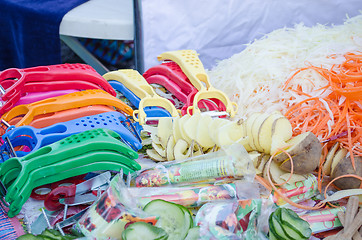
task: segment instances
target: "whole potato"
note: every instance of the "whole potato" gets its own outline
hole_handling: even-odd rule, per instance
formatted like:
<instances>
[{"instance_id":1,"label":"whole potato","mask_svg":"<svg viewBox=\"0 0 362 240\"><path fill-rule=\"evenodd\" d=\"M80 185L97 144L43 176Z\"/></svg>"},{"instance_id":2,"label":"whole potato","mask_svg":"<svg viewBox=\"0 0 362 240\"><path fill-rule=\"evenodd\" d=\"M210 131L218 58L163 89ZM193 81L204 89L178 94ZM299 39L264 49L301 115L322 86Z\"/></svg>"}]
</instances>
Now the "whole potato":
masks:
<instances>
[{"instance_id":1,"label":"whole potato","mask_svg":"<svg viewBox=\"0 0 362 240\"><path fill-rule=\"evenodd\" d=\"M293 160L293 169L294 173L301 174L308 174L313 172L318 166L321 157L322 151L322 147L320 142L316 136L311 132L305 132L291 139L286 143L291 146L285 151L289 153ZM282 152L273 157L273 161L279 164L281 169L290 172L291 170L291 163L289 158L286 153Z\"/></svg>"},{"instance_id":2,"label":"whole potato","mask_svg":"<svg viewBox=\"0 0 362 240\"><path fill-rule=\"evenodd\" d=\"M362 157L356 156L354 156L354 160L356 169L353 168L350 156L341 159L336 165L336 166L331 174L332 179L343 175L350 174L358 175L358 176L362 177ZM346 177L336 180L334 183L336 186L342 189L348 189L359 188L361 181L358 179L351 177Z\"/></svg>"}]
</instances>

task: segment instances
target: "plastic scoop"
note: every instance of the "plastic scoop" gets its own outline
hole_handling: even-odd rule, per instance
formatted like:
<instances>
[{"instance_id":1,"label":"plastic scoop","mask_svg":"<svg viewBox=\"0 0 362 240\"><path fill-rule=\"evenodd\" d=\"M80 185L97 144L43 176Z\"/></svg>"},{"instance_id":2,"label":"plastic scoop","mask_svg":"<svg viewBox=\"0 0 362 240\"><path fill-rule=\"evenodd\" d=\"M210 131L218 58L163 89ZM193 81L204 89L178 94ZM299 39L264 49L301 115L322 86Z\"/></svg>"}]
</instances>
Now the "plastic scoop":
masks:
<instances>
[{"instance_id":1,"label":"plastic scoop","mask_svg":"<svg viewBox=\"0 0 362 240\"><path fill-rule=\"evenodd\" d=\"M20 121L15 124L15 126L29 125L35 116L43 114L55 112L69 109L87 106L92 105L105 105L112 106L129 115L133 115L133 109L115 97L102 90L87 90L85 91L77 92L64 95L53 98L46 99L41 101L26 105L20 105L13 108L8 112L2 116L2 119L8 122L12 119L18 116L24 115Z\"/></svg>"},{"instance_id":2,"label":"plastic scoop","mask_svg":"<svg viewBox=\"0 0 362 240\"><path fill-rule=\"evenodd\" d=\"M127 88L138 96L141 100L139 104L139 109L133 112L133 117L135 121L140 123L140 125L144 125L146 120L147 115L144 110L145 107L154 106L161 107L165 109L169 112L171 116L175 117L179 116L179 113L173 104L167 99L161 97L157 95L153 89L138 71L130 69L121 69L123 70L114 71L106 73L103 77L107 80L116 80L120 82Z\"/></svg>"},{"instance_id":3,"label":"plastic scoop","mask_svg":"<svg viewBox=\"0 0 362 240\"><path fill-rule=\"evenodd\" d=\"M198 102L203 99L218 99L225 105L226 111L230 117L234 117L236 113L237 109L237 105L235 102L231 102L229 98L222 91L218 90L212 86L206 73L202 63L198 57L198 54L193 50L180 50L178 51L172 51L163 53L156 58L160 61L163 60L170 60L177 63L188 78L192 84L198 91L195 95L193 101L193 106L189 106L187 111L193 110L191 111L201 112L198 106Z\"/></svg>"},{"instance_id":4,"label":"plastic scoop","mask_svg":"<svg viewBox=\"0 0 362 240\"><path fill-rule=\"evenodd\" d=\"M81 80L89 82L96 84L100 86L106 91L110 93L111 95L116 96L116 93L108 83L108 82L103 79L91 66L84 64L58 64L60 65L41 66L21 69L15 68L6 69L0 73L0 83L5 90L2 96L2 100L6 101L14 97L14 95L21 95L22 91L26 82L37 82L60 81L68 81ZM10 79L14 79L18 80L10 86L9 85L5 86L2 82Z\"/></svg>"},{"instance_id":5,"label":"plastic scoop","mask_svg":"<svg viewBox=\"0 0 362 240\"><path fill-rule=\"evenodd\" d=\"M23 126L15 128L9 131L2 136L3 140L7 137L9 138L13 147L24 145L29 147L31 151L35 151L42 147L53 143L71 135L75 134L96 128L106 128L114 131L120 135L123 142L132 148L136 151L142 148L141 142L126 128L122 125L121 121L125 121L126 118L121 112L113 111L90 116L88 116L65 122L59 123L43 128L39 129L29 126ZM19 156L19 151L17 151L17 155Z\"/></svg>"},{"instance_id":6,"label":"plastic scoop","mask_svg":"<svg viewBox=\"0 0 362 240\"><path fill-rule=\"evenodd\" d=\"M20 212L22 206L30 196L33 189L40 186L65 179L71 177L95 171L104 171L102 170L118 171L122 170L126 174L134 172L136 170L129 166L130 159L120 154L108 151L97 151L95 152L91 152L74 157L58 163L34 170L29 174L28 178L29 180L20 188L13 184L9 189L13 189L15 196L11 193L6 194L6 199L9 195L10 200L11 198L8 215L13 216Z\"/></svg>"},{"instance_id":7,"label":"plastic scoop","mask_svg":"<svg viewBox=\"0 0 362 240\"><path fill-rule=\"evenodd\" d=\"M22 181L26 182L26 173L38 168L45 166L50 165L63 159L70 158L90 151L107 150L117 152L133 159L137 158L138 154L120 141L120 136L112 130L98 128L100 129L94 129L70 136L57 142L41 148L38 150L20 158L11 158L1 164L0 173L0 179L6 187L10 184L14 177L13 172L9 171L15 169L19 170L19 174L24 177ZM22 185L19 178L15 174L19 187ZM135 168L140 168L139 164L135 162L134 165ZM36 157L36 161L32 160Z\"/></svg>"}]
</instances>

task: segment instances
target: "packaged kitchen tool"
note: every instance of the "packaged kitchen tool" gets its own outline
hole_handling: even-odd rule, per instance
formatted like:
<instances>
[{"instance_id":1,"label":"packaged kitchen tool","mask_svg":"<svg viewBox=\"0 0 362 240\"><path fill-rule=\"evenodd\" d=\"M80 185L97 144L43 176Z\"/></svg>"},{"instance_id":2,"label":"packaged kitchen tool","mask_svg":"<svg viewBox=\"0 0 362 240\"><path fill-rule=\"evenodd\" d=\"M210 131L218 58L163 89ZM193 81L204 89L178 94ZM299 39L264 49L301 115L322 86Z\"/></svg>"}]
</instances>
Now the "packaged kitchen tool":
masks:
<instances>
[{"instance_id":1,"label":"packaged kitchen tool","mask_svg":"<svg viewBox=\"0 0 362 240\"><path fill-rule=\"evenodd\" d=\"M8 122L12 119L19 116L24 116L14 125L17 126L28 125L34 118L36 116L48 113L52 113L64 110L76 108L93 105L106 105L111 106L126 114L131 115L133 114L133 109L124 103L120 100L106 92L102 90L84 90L86 91L76 92L40 101L25 105L20 105L13 108L2 116L2 119Z\"/></svg>"},{"instance_id":2,"label":"packaged kitchen tool","mask_svg":"<svg viewBox=\"0 0 362 240\"><path fill-rule=\"evenodd\" d=\"M133 112L133 117L135 121L140 123L140 125L144 125L146 121L147 116L144 109L146 107L154 106L161 107L168 111L171 116L175 117L179 116L179 113L173 104L167 99L161 97L157 95L153 89L138 71L131 69L121 69L121 70L109 72L102 76L107 80L116 80L120 82L127 88L134 93L141 99L138 109Z\"/></svg>"},{"instance_id":3,"label":"packaged kitchen tool","mask_svg":"<svg viewBox=\"0 0 362 240\"><path fill-rule=\"evenodd\" d=\"M236 200L247 199L260 198L258 185L255 183L239 180L226 180L219 183L206 183L194 184L189 186L175 187L143 188L128 188L128 190L132 196L136 198L143 208L146 204L155 199L160 199L182 205L189 208L198 207L208 202L227 200Z\"/></svg>"},{"instance_id":4,"label":"packaged kitchen tool","mask_svg":"<svg viewBox=\"0 0 362 240\"><path fill-rule=\"evenodd\" d=\"M195 225L199 226L199 239L223 239L227 240L248 239L267 239L266 235L268 231L268 217L274 208L272 202L265 199L248 199L250 200L230 201L223 201L207 203L200 208L195 217Z\"/></svg>"},{"instance_id":5,"label":"packaged kitchen tool","mask_svg":"<svg viewBox=\"0 0 362 240\"><path fill-rule=\"evenodd\" d=\"M218 90L212 86L207 75L202 63L198 57L198 54L193 50L181 50L177 51L172 51L163 53L156 58L159 60L170 60L177 63L188 78L192 84L198 91L194 96L193 105L188 107L188 114L190 110L197 112L201 112L198 106L198 102L203 99L219 99L224 105L226 109L226 113L231 117L234 117L237 111L237 105L235 102L231 102L224 92Z\"/></svg>"},{"instance_id":6,"label":"packaged kitchen tool","mask_svg":"<svg viewBox=\"0 0 362 240\"><path fill-rule=\"evenodd\" d=\"M120 240L123 230L129 225L136 222L145 222L154 225L157 223L158 218L147 213L139 209L137 206L136 200L130 195L119 173L112 180L108 189L86 212L76 224L75 229L85 235L85 236L99 240Z\"/></svg>"},{"instance_id":7,"label":"packaged kitchen tool","mask_svg":"<svg viewBox=\"0 0 362 240\"><path fill-rule=\"evenodd\" d=\"M234 178L238 179L243 178L250 181L254 179L255 171L253 164L249 156L244 147L240 144L233 144L219 151L193 157L180 161L172 161L165 163L158 163L155 167L135 172L128 177L128 186L144 187L167 186L165 185L188 184L203 181L213 181L225 178Z\"/></svg>"},{"instance_id":8,"label":"packaged kitchen tool","mask_svg":"<svg viewBox=\"0 0 362 240\"><path fill-rule=\"evenodd\" d=\"M287 197L292 201L295 203L299 203L309 199L318 194L319 193L318 188L317 179L313 174L309 174L305 180L296 182L292 184L285 184L278 190L280 191ZM273 201L279 206L284 206L288 205L275 191L273 194Z\"/></svg>"}]
</instances>

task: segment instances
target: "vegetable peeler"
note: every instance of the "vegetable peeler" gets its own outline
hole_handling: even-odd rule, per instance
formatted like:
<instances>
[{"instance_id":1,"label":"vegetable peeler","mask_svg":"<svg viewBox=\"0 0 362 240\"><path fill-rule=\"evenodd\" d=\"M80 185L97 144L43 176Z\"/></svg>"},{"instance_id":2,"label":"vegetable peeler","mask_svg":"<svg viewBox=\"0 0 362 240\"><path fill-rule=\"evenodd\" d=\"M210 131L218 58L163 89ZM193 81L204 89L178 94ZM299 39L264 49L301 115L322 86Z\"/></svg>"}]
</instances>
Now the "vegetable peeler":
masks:
<instances>
[{"instance_id":1,"label":"vegetable peeler","mask_svg":"<svg viewBox=\"0 0 362 240\"><path fill-rule=\"evenodd\" d=\"M164 62L147 70L143 75L149 84L159 84L166 88L170 92L177 98L184 103L183 107L181 109L181 114L183 115L187 114L187 108L193 104L193 100L195 95L198 91L190 82L187 77L182 71L180 67L174 62L170 61L168 62ZM202 99L198 104L199 109L205 109L208 111L215 111L213 110L225 111L225 107L221 101L217 99Z\"/></svg>"},{"instance_id":2,"label":"vegetable peeler","mask_svg":"<svg viewBox=\"0 0 362 240\"><path fill-rule=\"evenodd\" d=\"M129 115L133 115L133 109L121 101L117 98L102 90L84 90L86 91L76 92L40 101L25 105L20 105L13 108L2 116L2 119L8 122L12 119L18 116L24 115L19 122L16 123L15 126L29 125L34 118L34 117L42 114L51 113L64 110L81 107L92 105L105 105L112 106Z\"/></svg>"},{"instance_id":3,"label":"vegetable peeler","mask_svg":"<svg viewBox=\"0 0 362 240\"><path fill-rule=\"evenodd\" d=\"M73 184L69 186L59 186L56 188L52 189L52 191L47 194L44 201L44 205L46 209L50 211L54 211L59 209L63 206L59 201L60 199L72 197L86 193L94 190L104 185L108 185L111 179L111 172L107 171L83 182L77 184Z\"/></svg>"},{"instance_id":4,"label":"vegetable peeler","mask_svg":"<svg viewBox=\"0 0 362 240\"><path fill-rule=\"evenodd\" d=\"M161 97L157 95L153 89L138 71L131 69L121 69L123 70L114 71L106 73L103 77L107 80L116 80L120 82L142 100L139 103L139 109L133 112L133 117L135 121L140 123L140 125L144 125L146 120L146 114L144 109L145 107L154 106L161 107L168 111L170 115L174 117L179 116L179 112L171 102L167 99Z\"/></svg>"},{"instance_id":5,"label":"vegetable peeler","mask_svg":"<svg viewBox=\"0 0 362 240\"><path fill-rule=\"evenodd\" d=\"M19 156L23 156L37 150L42 147L60 140L71 135L95 128L105 128L113 130L121 136L123 142L136 151L142 148L142 143L121 123L127 119L121 112L114 111L83 117L65 122L55 124L48 127L37 129L30 126L22 126L14 128L7 132L2 137L4 140L7 136L9 138L13 147L25 145L32 151L19 154L19 150L15 153ZM0 147L2 150L6 145L5 140L3 146Z\"/></svg>"},{"instance_id":6,"label":"vegetable peeler","mask_svg":"<svg viewBox=\"0 0 362 240\"><path fill-rule=\"evenodd\" d=\"M42 148L24 157L12 158L0 165L0 179L7 189L5 200L10 203L10 209L9 216L17 213L30 195L33 188L64 179L93 171L106 170L111 170L118 171L121 169L127 173L133 172L140 169L140 165L133 160L139 157L137 153L125 145L119 140L120 136L112 130L106 129L93 129L69 137Z\"/></svg>"},{"instance_id":7,"label":"vegetable peeler","mask_svg":"<svg viewBox=\"0 0 362 240\"><path fill-rule=\"evenodd\" d=\"M138 109L139 107L140 98L127 88L120 82L115 80L109 80L109 82L113 88L117 91L118 91L129 100L134 107ZM159 107L153 106L148 106L150 107L145 107L144 110L147 116L150 117L171 117L170 113L164 109ZM143 128L142 127L137 121L134 125L138 133L139 134Z\"/></svg>"},{"instance_id":8,"label":"vegetable peeler","mask_svg":"<svg viewBox=\"0 0 362 240\"><path fill-rule=\"evenodd\" d=\"M197 112L201 112L198 106L198 102L203 99L218 99L225 105L226 111L230 117L234 117L237 111L237 105L235 102L231 102L224 92L218 90L212 86L206 73L202 63L198 57L198 54L193 50L181 50L177 51L172 51L163 53L156 58L160 61L163 60L170 60L177 63L188 78L192 84L198 91L195 95L193 101L193 105L188 107L187 112L191 110Z\"/></svg>"},{"instance_id":9,"label":"vegetable peeler","mask_svg":"<svg viewBox=\"0 0 362 240\"><path fill-rule=\"evenodd\" d=\"M110 93L111 95L116 96L115 92L112 88L91 66L84 64L59 64L57 65L41 66L21 69L15 68L6 69L0 73L0 83L5 91L3 92L1 97L3 101L7 101L16 95L21 95L22 91L24 87L25 83L32 82L66 81L70 81L70 83L75 80L80 80L90 82L100 86L104 90ZM17 79L13 84L5 84L4 81L8 81L10 79Z\"/></svg>"}]
</instances>

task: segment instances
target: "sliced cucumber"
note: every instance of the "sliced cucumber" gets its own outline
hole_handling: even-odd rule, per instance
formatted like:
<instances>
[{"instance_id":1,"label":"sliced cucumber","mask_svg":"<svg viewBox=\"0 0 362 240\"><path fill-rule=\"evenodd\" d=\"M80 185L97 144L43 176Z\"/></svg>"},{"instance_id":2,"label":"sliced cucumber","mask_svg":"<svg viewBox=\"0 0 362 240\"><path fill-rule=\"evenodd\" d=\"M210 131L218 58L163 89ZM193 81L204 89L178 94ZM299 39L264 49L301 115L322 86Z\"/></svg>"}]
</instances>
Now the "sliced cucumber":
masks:
<instances>
[{"instance_id":1,"label":"sliced cucumber","mask_svg":"<svg viewBox=\"0 0 362 240\"><path fill-rule=\"evenodd\" d=\"M135 222L128 226L122 233L122 239L125 240L164 240L168 239L168 234L162 229L145 222Z\"/></svg>"},{"instance_id":2,"label":"sliced cucumber","mask_svg":"<svg viewBox=\"0 0 362 240\"><path fill-rule=\"evenodd\" d=\"M282 208L280 216L281 221L283 225L287 226L296 232L300 235L300 239L309 239L311 235L312 231L308 222L300 218L293 210L286 208Z\"/></svg>"},{"instance_id":3,"label":"sliced cucumber","mask_svg":"<svg viewBox=\"0 0 362 240\"><path fill-rule=\"evenodd\" d=\"M185 240L198 240L199 238L200 227L198 226L196 227L190 228L186 237Z\"/></svg>"},{"instance_id":4,"label":"sliced cucumber","mask_svg":"<svg viewBox=\"0 0 362 240\"><path fill-rule=\"evenodd\" d=\"M165 230L169 234L169 239L176 240L184 240L189 230L192 225L192 218L190 218L190 213L185 211L183 206L160 199L150 201L144 208L144 211L152 215L160 216L155 226L157 226Z\"/></svg>"},{"instance_id":5,"label":"sliced cucumber","mask_svg":"<svg viewBox=\"0 0 362 240\"><path fill-rule=\"evenodd\" d=\"M277 238L277 236L271 231L269 231L269 240L279 240L279 238Z\"/></svg>"},{"instance_id":6,"label":"sliced cucumber","mask_svg":"<svg viewBox=\"0 0 362 240\"><path fill-rule=\"evenodd\" d=\"M302 236L297 232L293 229L286 225L283 225L283 228L287 236L291 239L304 239L304 237Z\"/></svg>"},{"instance_id":7,"label":"sliced cucumber","mask_svg":"<svg viewBox=\"0 0 362 240\"><path fill-rule=\"evenodd\" d=\"M281 222L276 214L272 214L269 219L269 223L270 229L277 237L278 235L278 239L283 240L289 240L289 238L285 233L283 229L282 223Z\"/></svg>"}]
</instances>

